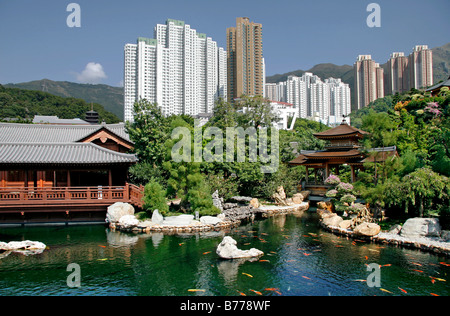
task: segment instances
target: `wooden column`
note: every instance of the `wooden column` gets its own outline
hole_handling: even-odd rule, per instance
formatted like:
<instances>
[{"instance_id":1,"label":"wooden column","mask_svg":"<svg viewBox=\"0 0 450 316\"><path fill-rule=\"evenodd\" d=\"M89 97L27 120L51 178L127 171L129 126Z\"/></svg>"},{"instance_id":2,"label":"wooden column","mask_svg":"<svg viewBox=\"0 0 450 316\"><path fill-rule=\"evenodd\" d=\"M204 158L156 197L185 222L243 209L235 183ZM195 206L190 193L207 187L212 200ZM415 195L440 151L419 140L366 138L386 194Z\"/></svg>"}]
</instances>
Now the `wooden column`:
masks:
<instances>
[{"instance_id":1,"label":"wooden column","mask_svg":"<svg viewBox=\"0 0 450 316\"><path fill-rule=\"evenodd\" d=\"M110 169L108 169L108 186L110 186L111 188L112 184L112 170Z\"/></svg>"},{"instance_id":2,"label":"wooden column","mask_svg":"<svg viewBox=\"0 0 450 316\"><path fill-rule=\"evenodd\" d=\"M328 178L330 174L330 170L329 165L328 163L325 163L325 178L324 180Z\"/></svg>"},{"instance_id":3,"label":"wooden column","mask_svg":"<svg viewBox=\"0 0 450 316\"><path fill-rule=\"evenodd\" d=\"M67 187L70 187L71 186L70 171L71 170L67 170Z\"/></svg>"},{"instance_id":4,"label":"wooden column","mask_svg":"<svg viewBox=\"0 0 450 316\"><path fill-rule=\"evenodd\" d=\"M352 183L356 181L356 178L354 165L351 165L351 181Z\"/></svg>"}]
</instances>

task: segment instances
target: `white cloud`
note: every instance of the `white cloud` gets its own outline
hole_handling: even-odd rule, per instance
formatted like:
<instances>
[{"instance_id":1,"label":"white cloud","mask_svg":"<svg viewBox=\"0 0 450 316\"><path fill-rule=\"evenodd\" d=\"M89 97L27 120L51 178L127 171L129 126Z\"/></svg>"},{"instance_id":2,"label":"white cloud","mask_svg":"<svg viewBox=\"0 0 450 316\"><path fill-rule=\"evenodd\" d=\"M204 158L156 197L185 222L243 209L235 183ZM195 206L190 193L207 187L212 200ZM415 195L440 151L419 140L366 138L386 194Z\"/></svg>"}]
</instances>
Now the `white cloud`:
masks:
<instances>
[{"instance_id":1,"label":"white cloud","mask_svg":"<svg viewBox=\"0 0 450 316\"><path fill-rule=\"evenodd\" d=\"M81 73L76 73L76 78L79 82L84 83L97 84L101 82L102 80L107 78L106 74L105 73L101 64L93 62L89 62Z\"/></svg>"}]
</instances>

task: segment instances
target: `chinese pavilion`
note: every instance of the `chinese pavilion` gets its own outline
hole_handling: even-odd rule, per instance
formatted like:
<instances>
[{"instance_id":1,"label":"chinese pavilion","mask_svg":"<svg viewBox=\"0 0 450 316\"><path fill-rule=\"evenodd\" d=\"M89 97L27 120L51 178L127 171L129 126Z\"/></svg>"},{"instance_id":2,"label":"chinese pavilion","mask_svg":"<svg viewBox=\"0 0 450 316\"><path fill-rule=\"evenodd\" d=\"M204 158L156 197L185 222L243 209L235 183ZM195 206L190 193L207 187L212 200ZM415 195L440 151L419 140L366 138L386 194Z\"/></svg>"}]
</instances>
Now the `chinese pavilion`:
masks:
<instances>
[{"instance_id":1,"label":"chinese pavilion","mask_svg":"<svg viewBox=\"0 0 450 316\"><path fill-rule=\"evenodd\" d=\"M302 165L306 167L305 190L311 190L313 195L322 195L327 191L328 187L323 181L334 172L337 176L339 173L339 166L344 165L349 165L351 169L351 181L355 183L357 176L357 171L364 168L363 165L366 162L378 162L383 161L390 157L397 156L396 147L373 148L368 151L372 153L368 155L362 151L359 141L368 133L364 131L348 125L344 119L340 125L334 128L318 133L313 136L328 142L324 150L316 151L310 151L302 150L298 157L289 162L290 165ZM309 181L309 175L310 169L314 169L314 181Z\"/></svg>"}]
</instances>

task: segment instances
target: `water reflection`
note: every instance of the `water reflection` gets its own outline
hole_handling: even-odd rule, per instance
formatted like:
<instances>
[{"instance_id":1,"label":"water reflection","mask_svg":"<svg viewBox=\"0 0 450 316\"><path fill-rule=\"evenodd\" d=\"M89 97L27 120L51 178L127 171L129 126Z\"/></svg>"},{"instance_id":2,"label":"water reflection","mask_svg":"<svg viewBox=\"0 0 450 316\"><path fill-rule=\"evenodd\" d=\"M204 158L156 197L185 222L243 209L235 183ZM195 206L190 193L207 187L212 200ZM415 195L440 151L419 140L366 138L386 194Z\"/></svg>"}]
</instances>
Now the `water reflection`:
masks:
<instances>
[{"instance_id":1,"label":"water reflection","mask_svg":"<svg viewBox=\"0 0 450 316\"><path fill-rule=\"evenodd\" d=\"M449 296L450 267L446 266L450 260L428 253L359 241L333 235L320 229L315 217L306 213L286 216L278 216L243 225L226 232L215 232L175 235L165 235L161 233L139 234L129 234L111 231L101 226L50 228L0 229L2 241L21 240L38 240L49 246L43 253L27 257L16 253L0 258L0 295L240 295L258 295L253 290L266 295L393 295L428 295L432 293ZM240 249L258 248L264 252L264 256L257 258L221 260L214 251L225 235L235 238ZM366 265L371 263L381 264L381 286L392 293L384 292L377 288L369 288L366 283L357 280L365 280L368 274ZM66 268L69 263L78 263L81 268L81 288L71 289L66 284L67 273ZM189 289L203 289L199 292L188 292ZM267 289L276 288L278 292L267 290Z\"/></svg>"}]
</instances>

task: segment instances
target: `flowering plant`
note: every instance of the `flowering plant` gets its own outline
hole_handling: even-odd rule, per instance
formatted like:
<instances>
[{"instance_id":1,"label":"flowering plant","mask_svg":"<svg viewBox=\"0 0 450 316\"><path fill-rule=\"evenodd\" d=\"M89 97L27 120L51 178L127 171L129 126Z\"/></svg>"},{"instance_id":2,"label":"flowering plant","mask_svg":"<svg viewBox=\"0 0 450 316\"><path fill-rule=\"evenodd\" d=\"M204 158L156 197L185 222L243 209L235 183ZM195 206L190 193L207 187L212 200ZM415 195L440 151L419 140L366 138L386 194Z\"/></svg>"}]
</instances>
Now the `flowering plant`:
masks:
<instances>
[{"instance_id":1,"label":"flowering plant","mask_svg":"<svg viewBox=\"0 0 450 316\"><path fill-rule=\"evenodd\" d=\"M325 184L336 185L340 183L341 182L340 178L335 175L331 175L325 180Z\"/></svg>"},{"instance_id":2,"label":"flowering plant","mask_svg":"<svg viewBox=\"0 0 450 316\"><path fill-rule=\"evenodd\" d=\"M338 191L334 189L327 191L326 194L327 197L332 197L330 198L336 197L336 196L338 193Z\"/></svg>"},{"instance_id":3,"label":"flowering plant","mask_svg":"<svg viewBox=\"0 0 450 316\"><path fill-rule=\"evenodd\" d=\"M439 108L439 104L436 102L430 102L432 103L427 103L427 107L424 108L424 111L434 114L436 116L438 116L442 114L442 112L437 108Z\"/></svg>"},{"instance_id":4,"label":"flowering plant","mask_svg":"<svg viewBox=\"0 0 450 316\"><path fill-rule=\"evenodd\" d=\"M340 200L341 202L350 204L354 202L356 199L356 197L354 195L350 194L344 194L346 195L342 196Z\"/></svg>"},{"instance_id":5,"label":"flowering plant","mask_svg":"<svg viewBox=\"0 0 450 316\"><path fill-rule=\"evenodd\" d=\"M337 188L338 192L339 191L350 193L353 189L354 188L352 184L342 182L338 184L336 188Z\"/></svg>"}]
</instances>

